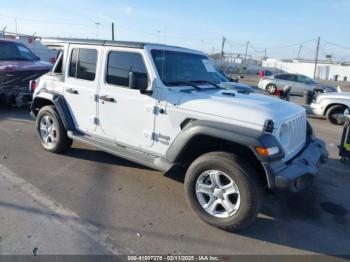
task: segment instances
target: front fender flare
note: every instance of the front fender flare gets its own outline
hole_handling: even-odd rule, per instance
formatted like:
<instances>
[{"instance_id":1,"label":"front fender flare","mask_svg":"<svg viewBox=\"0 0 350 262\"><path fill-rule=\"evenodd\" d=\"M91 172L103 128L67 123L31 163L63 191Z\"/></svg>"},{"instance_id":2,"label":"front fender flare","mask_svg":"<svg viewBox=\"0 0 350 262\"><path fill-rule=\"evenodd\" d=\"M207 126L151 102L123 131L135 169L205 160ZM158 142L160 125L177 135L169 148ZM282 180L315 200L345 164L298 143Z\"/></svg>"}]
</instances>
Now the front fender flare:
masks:
<instances>
[{"instance_id":1,"label":"front fender flare","mask_svg":"<svg viewBox=\"0 0 350 262\"><path fill-rule=\"evenodd\" d=\"M176 162L177 158L185 148L188 143L194 138L199 135L204 135L236 143L251 149L259 161L266 162L284 158L284 151L282 147L275 137L262 131L255 130L240 126L229 124L212 121L200 120L195 120L187 125L175 139L167 151L166 156L167 159L172 162ZM264 147L268 148L277 146L280 150L280 153L268 158L262 156L257 154L255 148L258 147Z\"/></svg>"}]
</instances>

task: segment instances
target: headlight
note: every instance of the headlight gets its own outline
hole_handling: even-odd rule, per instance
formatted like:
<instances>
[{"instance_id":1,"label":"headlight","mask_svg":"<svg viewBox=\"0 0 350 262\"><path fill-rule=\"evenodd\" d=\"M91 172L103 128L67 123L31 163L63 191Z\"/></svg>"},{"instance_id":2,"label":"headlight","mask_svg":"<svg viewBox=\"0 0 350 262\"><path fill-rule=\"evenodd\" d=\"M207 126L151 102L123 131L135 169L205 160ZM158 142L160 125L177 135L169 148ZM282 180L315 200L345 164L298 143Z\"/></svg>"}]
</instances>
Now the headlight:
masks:
<instances>
[{"instance_id":1,"label":"headlight","mask_svg":"<svg viewBox=\"0 0 350 262\"><path fill-rule=\"evenodd\" d=\"M291 138L291 129L288 124L284 123L281 127L278 136L279 136L279 140L283 148L287 148L289 146Z\"/></svg>"}]
</instances>

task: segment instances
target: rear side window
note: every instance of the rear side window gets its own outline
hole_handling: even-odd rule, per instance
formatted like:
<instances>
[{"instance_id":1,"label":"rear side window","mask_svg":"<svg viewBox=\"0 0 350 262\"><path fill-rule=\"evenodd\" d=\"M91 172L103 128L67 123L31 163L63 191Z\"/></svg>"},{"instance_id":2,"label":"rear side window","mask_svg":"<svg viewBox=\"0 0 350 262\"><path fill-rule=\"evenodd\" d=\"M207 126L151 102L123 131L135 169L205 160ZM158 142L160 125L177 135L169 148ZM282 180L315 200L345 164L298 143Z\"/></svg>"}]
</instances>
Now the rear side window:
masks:
<instances>
[{"instance_id":1,"label":"rear side window","mask_svg":"<svg viewBox=\"0 0 350 262\"><path fill-rule=\"evenodd\" d=\"M108 57L107 76L106 82L109 84L125 87L129 87L129 76L130 72L137 74L140 79L144 81L141 82L147 82L148 78L147 71L141 54L135 53L119 52L114 51L110 52Z\"/></svg>"},{"instance_id":2,"label":"rear side window","mask_svg":"<svg viewBox=\"0 0 350 262\"><path fill-rule=\"evenodd\" d=\"M277 75L276 74L275 79L285 80L286 79L285 76L287 75Z\"/></svg>"},{"instance_id":3,"label":"rear side window","mask_svg":"<svg viewBox=\"0 0 350 262\"><path fill-rule=\"evenodd\" d=\"M70 63L69 76L75 78L92 81L95 80L96 72L97 54L97 50L93 49L73 49L72 52Z\"/></svg>"},{"instance_id":4,"label":"rear side window","mask_svg":"<svg viewBox=\"0 0 350 262\"><path fill-rule=\"evenodd\" d=\"M296 81L296 79L295 75L285 75L285 80L292 81Z\"/></svg>"}]
</instances>

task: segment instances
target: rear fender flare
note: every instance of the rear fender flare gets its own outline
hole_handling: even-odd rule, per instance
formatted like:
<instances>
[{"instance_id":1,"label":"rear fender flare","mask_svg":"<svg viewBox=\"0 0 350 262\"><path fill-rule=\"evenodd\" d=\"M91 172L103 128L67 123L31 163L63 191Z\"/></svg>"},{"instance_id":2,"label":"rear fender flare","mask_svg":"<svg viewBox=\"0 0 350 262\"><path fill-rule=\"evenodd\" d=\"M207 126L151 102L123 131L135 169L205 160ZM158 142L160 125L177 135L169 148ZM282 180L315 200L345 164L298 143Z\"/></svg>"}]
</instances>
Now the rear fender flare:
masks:
<instances>
[{"instance_id":1,"label":"rear fender flare","mask_svg":"<svg viewBox=\"0 0 350 262\"><path fill-rule=\"evenodd\" d=\"M52 103L55 107L62 121L64 126L67 131L75 131L76 129L75 124L67 103L63 95L51 91L45 90L43 90L34 98L31 106L31 110L32 114L38 107L38 105L42 103L42 100L46 100Z\"/></svg>"}]
</instances>

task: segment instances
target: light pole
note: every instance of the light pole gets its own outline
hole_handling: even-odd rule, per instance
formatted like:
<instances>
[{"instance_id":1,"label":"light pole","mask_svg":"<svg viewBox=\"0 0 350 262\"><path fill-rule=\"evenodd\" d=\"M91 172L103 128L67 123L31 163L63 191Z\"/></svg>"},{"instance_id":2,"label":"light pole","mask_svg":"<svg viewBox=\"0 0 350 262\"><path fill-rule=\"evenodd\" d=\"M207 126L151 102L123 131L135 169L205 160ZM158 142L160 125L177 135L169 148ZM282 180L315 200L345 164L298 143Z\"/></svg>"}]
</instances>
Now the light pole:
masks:
<instances>
[{"instance_id":1,"label":"light pole","mask_svg":"<svg viewBox=\"0 0 350 262\"><path fill-rule=\"evenodd\" d=\"M3 26L2 32L2 36L1 37L5 38L5 31L7 27L7 24L4 28Z\"/></svg>"},{"instance_id":2,"label":"light pole","mask_svg":"<svg viewBox=\"0 0 350 262\"><path fill-rule=\"evenodd\" d=\"M101 24L99 22L95 22L96 28L96 39L98 39L99 27Z\"/></svg>"},{"instance_id":3,"label":"light pole","mask_svg":"<svg viewBox=\"0 0 350 262\"><path fill-rule=\"evenodd\" d=\"M161 41L160 36L161 31L159 29L157 32L158 43L162 42Z\"/></svg>"}]
</instances>

